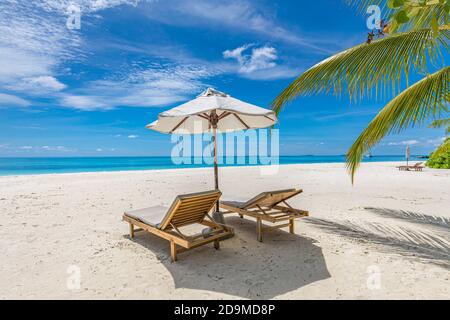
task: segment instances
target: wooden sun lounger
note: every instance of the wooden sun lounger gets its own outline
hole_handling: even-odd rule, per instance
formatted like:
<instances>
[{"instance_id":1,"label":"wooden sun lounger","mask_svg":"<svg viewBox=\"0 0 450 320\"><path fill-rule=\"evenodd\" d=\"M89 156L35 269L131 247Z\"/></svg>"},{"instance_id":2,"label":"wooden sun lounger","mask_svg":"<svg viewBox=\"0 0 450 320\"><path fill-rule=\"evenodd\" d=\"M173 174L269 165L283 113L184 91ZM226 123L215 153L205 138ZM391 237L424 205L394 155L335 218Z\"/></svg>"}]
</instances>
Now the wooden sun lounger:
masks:
<instances>
[{"instance_id":1,"label":"wooden sun lounger","mask_svg":"<svg viewBox=\"0 0 450 320\"><path fill-rule=\"evenodd\" d=\"M302 190L291 189L289 190L282 190L262 193L246 202L224 201L220 202L220 207L225 210L228 210L223 214L234 213L238 213L241 218L249 216L257 219L257 237L258 241L262 242L262 235L263 231L289 227L290 233L294 234L294 223L295 219L309 216L309 212L291 207L286 201L294 197L303 192ZM273 224L273 226L263 226L263 221Z\"/></svg>"},{"instance_id":2,"label":"wooden sun lounger","mask_svg":"<svg viewBox=\"0 0 450 320\"><path fill-rule=\"evenodd\" d=\"M418 171L424 171L422 170L426 167L422 166L423 162L418 162L420 163L417 163L413 166L402 166L396 167L401 171L411 171L409 170Z\"/></svg>"},{"instance_id":3,"label":"wooden sun lounger","mask_svg":"<svg viewBox=\"0 0 450 320\"><path fill-rule=\"evenodd\" d=\"M177 196L170 208L160 207L153 207L124 213L123 220L129 223L130 227L130 237L133 238L136 231L147 231L170 242L171 257L172 261L176 261L178 253L204 245L213 242L216 249L219 249L221 240L229 235L233 235L233 229L229 227L215 222L209 215L209 213L221 196L221 192L217 190L211 191ZM193 224L199 224L209 227L210 232L191 236L184 235L180 230L181 227ZM135 226L141 229L135 230Z\"/></svg>"}]
</instances>

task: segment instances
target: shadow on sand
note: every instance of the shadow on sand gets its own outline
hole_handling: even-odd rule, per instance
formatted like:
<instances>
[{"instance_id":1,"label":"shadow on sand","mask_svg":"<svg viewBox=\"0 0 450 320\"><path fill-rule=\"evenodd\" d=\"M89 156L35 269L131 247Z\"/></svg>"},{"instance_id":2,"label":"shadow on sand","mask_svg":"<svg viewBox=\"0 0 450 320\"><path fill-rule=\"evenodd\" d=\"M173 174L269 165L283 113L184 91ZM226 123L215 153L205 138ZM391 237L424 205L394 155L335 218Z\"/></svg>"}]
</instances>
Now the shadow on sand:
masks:
<instances>
[{"instance_id":1,"label":"shadow on sand","mask_svg":"<svg viewBox=\"0 0 450 320\"><path fill-rule=\"evenodd\" d=\"M278 230L265 234L264 243L256 242L256 226L255 222L235 217L227 217L227 223L235 228L236 236L231 239L221 242L221 249L217 251L213 249L212 244L180 254L178 263L171 263L169 256L168 242L146 233L138 233L134 241L155 252L158 258L168 270L172 274L176 288L186 288L224 293L242 298L257 299L269 299L292 291L313 283L330 277L322 252L321 248L316 245L314 240L303 236L294 235L282 230Z\"/></svg>"},{"instance_id":2,"label":"shadow on sand","mask_svg":"<svg viewBox=\"0 0 450 320\"><path fill-rule=\"evenodd\" d=\"M411 257L418 257L445 268L450 268L450 242L438 234L430 230L423 229L419 230L406 227L379 223L366 223L362 224L349 221L333 221L325 219L320 219L310 218L305 221L310 224L332 233L341 235L346 237L383 245L389 253L393 253Z\"/></svg>"},{"instance_id":3,"label":"shadow on sand","mask_svg":"<svg viewBox=\"0 0 450 320\"><path fill-rule=\"evenodd\" d=\"M450 218L441 216L434 216L415 212L402 210L398 210L383 208L365 207L367 208L363 208L368 211L385 217L398 219L403 220L414 223L423 224L443 228L443 230L449 232L450 230Z\"/></svg>"}]
</instances>

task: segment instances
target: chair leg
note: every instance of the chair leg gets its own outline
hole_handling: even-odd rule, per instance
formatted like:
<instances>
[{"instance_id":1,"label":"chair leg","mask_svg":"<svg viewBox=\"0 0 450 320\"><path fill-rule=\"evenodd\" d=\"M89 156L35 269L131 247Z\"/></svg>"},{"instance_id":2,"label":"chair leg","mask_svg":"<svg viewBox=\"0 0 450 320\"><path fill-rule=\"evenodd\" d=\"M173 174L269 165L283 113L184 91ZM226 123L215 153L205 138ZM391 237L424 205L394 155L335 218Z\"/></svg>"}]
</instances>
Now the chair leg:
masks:
<instances>
[{"instance_id":1,"label":"chair leg","mask_svg":"<svg viewBox=\"0 0 450 320\"><path fill-rule=\"evenodd\" d=\"M290 219L289 231L291 234L295 234L295 221L294 219Z\"/></svg>"},{"instance_id":2,"label":"chair leg","mask_svg":"<svg viewBox=\"0 0 450 320\"><path fill-rule=\"evenodd\" d=\"M258 218L257 219L257 239L260 243L261 242L263 241L262 236L262 220Z\"/></svg>"},{"instance_id":3,"label":"chair leg","mask_svg":"<svg viewBox=\"0 0 450 320\"><path fill-rule=\"evenodd\" d=\"M214 242L214 248L217 250L221 249L220 248L220 240L218 239L217 238Z\"/></svg>"},{"instance_id":4,"label":"chair leg","mask_svg":"<svg viewBox=\"0 0 450 320\"><path fill-rule=\"evenodd\" d=\"M134 225L131 223L129 223L130 227L130 238L131 238L133 239L135 234L134 233Z\"/></svg>"},{"instance_id":5,"label":"chair leg","mask_svg":"<svg viewBox=\"0 0 450 320\"><path fill-rule=\"evenodd\" d=\"M173 262L176 262L177 260L177 252L176 245L174 241L172 241L170 242L171 258Z\"/></svg>"}]
</instances>

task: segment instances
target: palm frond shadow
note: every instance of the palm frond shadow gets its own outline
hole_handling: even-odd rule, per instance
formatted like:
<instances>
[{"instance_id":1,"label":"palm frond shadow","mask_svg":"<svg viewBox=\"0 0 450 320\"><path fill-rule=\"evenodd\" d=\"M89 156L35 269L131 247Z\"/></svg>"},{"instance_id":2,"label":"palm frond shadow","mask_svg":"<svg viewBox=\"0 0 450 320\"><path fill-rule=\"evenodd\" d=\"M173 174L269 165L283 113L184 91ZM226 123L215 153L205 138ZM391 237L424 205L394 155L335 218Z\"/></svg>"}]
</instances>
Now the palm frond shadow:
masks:
<instances>
[{"instance_id":1,"label":"palm frond shadow","mask_svg":"<svg viewBox=\"0 0 450 320\"><path fill-rule=\"evenodd\" d=\"M373 213L377 214L381 216L399 219L404 220L415 223L431 225L433 226L442 227L444 231L450 232L450 218L446 217L433 216L415 212L382 208L366 207L364 209Z\"/></svg>"},{"instance_id":2,"label":"palm frond shadow","mask_svg":"<svg viewBox=\"0 0 450 320\"><path fill-rule=\"evenodd\" d=\"M429 232L415 230L399 226L389 226L378 223L366 223L362 225L349 221L338 222L324 219L309 218L306 222L332 233L341 235L350 238L362 240L381 245L391 253L399 254L410 257L416 257L428 260L428 261L443 267L450 268L450 242L440 237Z\"/></svg>"}]
</instances>

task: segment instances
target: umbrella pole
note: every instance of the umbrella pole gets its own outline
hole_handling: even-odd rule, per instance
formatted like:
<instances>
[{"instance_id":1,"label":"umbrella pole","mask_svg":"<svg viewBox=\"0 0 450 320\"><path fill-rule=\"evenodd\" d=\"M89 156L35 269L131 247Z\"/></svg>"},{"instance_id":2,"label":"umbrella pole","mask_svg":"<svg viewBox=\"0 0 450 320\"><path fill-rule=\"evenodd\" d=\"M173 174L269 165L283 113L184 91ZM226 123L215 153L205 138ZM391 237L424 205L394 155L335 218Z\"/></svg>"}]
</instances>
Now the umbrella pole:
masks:
<instances>
[{"instance_id":1,"label":"umbrella pole","mask_svg":"<svg viewBox=\"0 0 450 320\"><path fill-rule=\"evenodd\" d=\"M217 128L219 120L219 118L215 110L213 110L210 115L209 122L210 120L210 125L212 129L213 137L212 137L214 145L214 169L215 189L219 190L218 168L217 151ZM216 213L219 213L220 210L219 201L217 201L216 206Z\"/></svg>"},{"instance_id":2,"label":"umbrella pole","mask_svg":"<svg viewBox=\"0 0 450 320\"><path fill-rule=\"evenodd\" d=\"M214 145L214 171L215 185L215 189L219 189L218 165L218 159L217 152L218 154L217 145L217 126L219 121L219 117L218 117L216 112L212 111L210 115L210 123L212 130L213 137L212 137ZM218 200L215 207L215 211L213 214L213 218L216 222L220 223L225 224L225 221L223 215L220 211L220 204Z\"/></svg>"},{"instance_id":3,"label":"umbrella pole","mask_svg":"<svg viewBox=\"0 0 450 320\"><path fill-rule=\"evenodd\" d=\"M217 122L213 121L211 121L212 127L212 134L213 134L212 138L214 145L214 171L215 185L215 189L219 189L218 169L217 148ZM214 212L213 211L212 217L215 222L225 225L225 220L223 215L220 211L220 203L221 202L217 201ZM221 239L223 240L231 238L235 235L231 234ZM213 229L211 228L207 228L209 229L205 229L207 233L211 231Z\"/></svg>"},{"instance_id":4,"label":"umbrella pole","mask_svg":"<svg viewBox=\"0 0 450 320\"><path fill-rule=\"evenodd\" d=\"M213 128L213 133L214 153L214 171L215 185L215 189L219 189L218 170L217 148L217 129L215 125ZM219 212L220 207L219 206L219 200L216 204L216 212Z\"/></svg>"}]
</instances>

